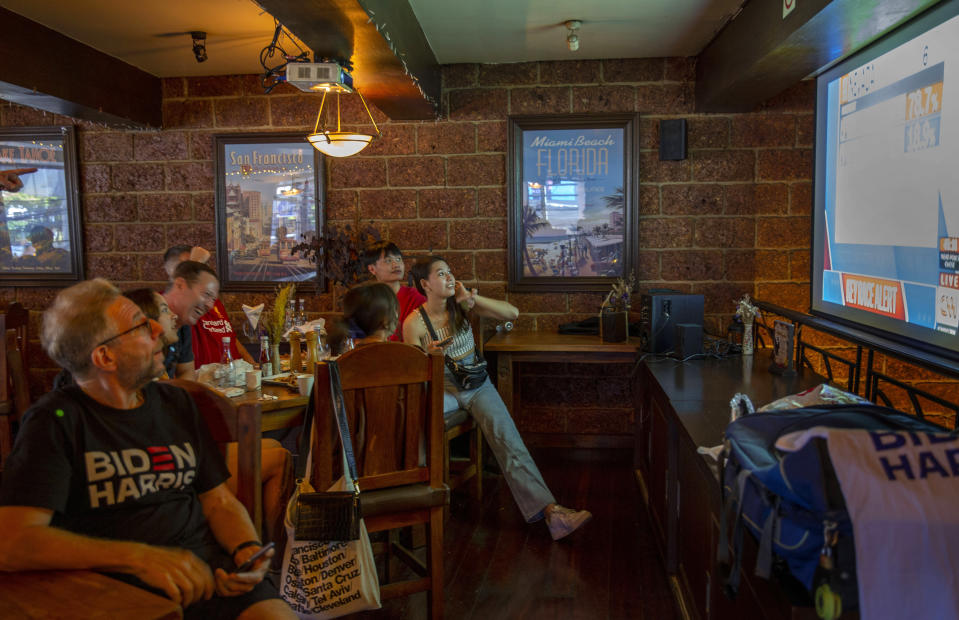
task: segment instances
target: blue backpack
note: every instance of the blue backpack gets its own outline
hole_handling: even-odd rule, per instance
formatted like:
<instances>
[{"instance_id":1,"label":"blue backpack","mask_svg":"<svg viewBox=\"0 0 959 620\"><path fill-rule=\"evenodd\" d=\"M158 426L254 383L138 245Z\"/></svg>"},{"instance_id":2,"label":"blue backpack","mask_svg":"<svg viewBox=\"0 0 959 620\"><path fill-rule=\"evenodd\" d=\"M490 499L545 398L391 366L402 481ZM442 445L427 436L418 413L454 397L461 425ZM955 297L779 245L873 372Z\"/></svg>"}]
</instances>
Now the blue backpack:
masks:
<instances>
[{"instance_id":1,"label":"blue backpack","mask_svg":"<svg viewBox=\"0 0 959 620\"><path fill-rule=\"evenodd\" d=\"M774 447L782 435L818 426L885 431L951 432L941 426L885 407L856 404L812 407L752 414L737 419L726 428L726 458L722 469L723 503L718 560L731 567L724 587L728 596L734 597L739 587L743 531L749 529L759 542L755 575L768 579L772 573L774 557L784 562L792 576L812 595L819 584L825 583L841 600L842 607L850 609L858 606L853 529L825 441L816 438L796 452L781 452ZM730 521L732 525L732 562L728 534Z\"/></svg>"}]
</instances>

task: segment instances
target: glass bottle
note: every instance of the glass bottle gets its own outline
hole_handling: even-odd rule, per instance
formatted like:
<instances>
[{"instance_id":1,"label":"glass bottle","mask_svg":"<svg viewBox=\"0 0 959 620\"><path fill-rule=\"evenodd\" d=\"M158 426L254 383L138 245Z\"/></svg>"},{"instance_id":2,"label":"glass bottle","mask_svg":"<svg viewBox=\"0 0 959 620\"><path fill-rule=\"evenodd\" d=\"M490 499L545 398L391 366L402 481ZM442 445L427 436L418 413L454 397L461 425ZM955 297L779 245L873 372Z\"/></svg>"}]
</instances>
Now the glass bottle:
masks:
<instances>
[{"instance_id":1,"label":"glass bottle","mask_svg":"<svg viewBox=\"0 0 959 620\"><path fill-rule=\"evenodd\" d=\"M306 322L305 299L301 298L298 301L299 308L296 316L296 320L295 324L299 326L305 324Z\"/></svg>"},{"instance_id":2,"label":"glass bottle","mask_svg":"<svg viewBox=\"0 0 959 620\"><path fill-rule=\"evenodd\" d=\"M272 374L270 352L269 338L263 335L260 339L260 349L258 362L261 370L264 374Z\"/></svg>"},{"instance_id":3,"label":"glass bottle","mask_svg":"<svg viewBox=\"0 0 959 620\"><path fill-rule=\"evenodd\" d=\"M235 386L236 367L232 356L230 344L230 337L222 337L222 349L219 366L216 374L217 386L224 389Z\"/></svg>"},{"instance_id":4,"label":"glass bottle","mask_svg":"<svg viewBox=\"0 0 959 620\"><path fill-rule=\"evenodd\" d=\"M302 369L302 361L300 344L301 334L297 329L293 329L290 334L289 338L290 346L290 369L292 374L299 374Z\"/></svg>"},{"instance_id":5,"label":"glass bottle","mask_svg":"<svg viewBox=\"0 0 959 620\"><path fill-rule=\"evenodd\" d=\"M313 329L316 336L317 345L315 361L320 362L327 360L330 356L330 348L324 341L322 331L322 327L319 325L314 325Z\"/></svg>"},{"instance_id":6,"label":"glass bottle","mask_svg":"<svg viewBox=\"0 0 959 620\"><path fill-rule=\"evenodd\" d=\"M295 304L295 300L290 299L287 304L284 321L284 335L292 328L294 324Z\"/></svg>"}]
</instances>

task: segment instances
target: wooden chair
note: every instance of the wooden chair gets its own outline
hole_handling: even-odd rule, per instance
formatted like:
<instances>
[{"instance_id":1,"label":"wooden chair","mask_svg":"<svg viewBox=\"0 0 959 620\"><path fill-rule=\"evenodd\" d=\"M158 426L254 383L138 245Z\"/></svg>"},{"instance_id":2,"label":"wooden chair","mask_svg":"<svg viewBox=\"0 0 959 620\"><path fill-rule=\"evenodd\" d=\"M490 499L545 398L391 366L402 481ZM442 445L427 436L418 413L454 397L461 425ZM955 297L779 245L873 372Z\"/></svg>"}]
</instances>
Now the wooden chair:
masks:
<instances>
[{"instance_id":1,"label":"wooden chair","mask_svg":"<svg viewBox=\"0 0 959 620\"><path fill-rule=\"evenodd\" d=\"M29 333L29 313L20 303L12 303L0 317L0 471L12 448L15 426L21 416L30 407L30 393L27 373Z\"/></svg>"},{"instance_id":2,"label":"wooden chair","mask_svg":"<svg viewBox=\"0 0 959 620\"><path fill-rule=\"evenodd\" d=\"M218 392L198 382L181 379L172 379L167 382L188 391L209 428L213 439L220 444L223 451L223 444L234 441L238 443L237 454L237 497L247 510L257 531L262 532L261 435L261 406L257 403L246 403L235 406L230 399Z\"/></svg>"},{"instance_id":3,"label":"wooden chair","mask_svg":"<svg viewBox=\"0 0 959 620\"><path fill-rule=\"evenodd\" d=\"M369 533L423 524L428 528L425 565L410 551L393 542L390 550L411 566L418 578L405 581L381 584L381 598L389 599L427 590L430 618L443 617L443 510L448 502L448 488L443 481L443 361L439 353L427 354L413 346L397 343L377 343L359 347L339 357L337 361L350 425L361 493L362 513ZM316 369L314 391L316 410L312 482L316 489L327 489L340 476L342 468L340 444L333 414L328 364L319 364Z\"/></svg>"}]
</instances>

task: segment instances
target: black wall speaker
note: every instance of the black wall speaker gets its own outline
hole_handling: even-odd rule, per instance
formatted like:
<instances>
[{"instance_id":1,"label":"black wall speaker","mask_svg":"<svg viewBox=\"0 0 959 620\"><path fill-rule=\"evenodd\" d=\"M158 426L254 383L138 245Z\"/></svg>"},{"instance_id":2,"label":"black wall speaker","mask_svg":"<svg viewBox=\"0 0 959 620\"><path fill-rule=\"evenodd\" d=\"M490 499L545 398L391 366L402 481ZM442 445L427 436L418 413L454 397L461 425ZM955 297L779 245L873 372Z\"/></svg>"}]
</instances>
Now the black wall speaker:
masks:
<instances>
[{"instance_id":1,"label":"black wall speaker","mask_svg":"<svg viewBox=\"0 0 959 620\"><path fill-rule=\"evenodd\" d=\"M667 120L661 120L659 124L659 154L660 160L682 160L686 158L687 146L687 127L686 119L671 119Z\"/></svg>"},{"instance_id":2,"label":"black wall speaker","mask_svg":"<svg viewBox=\"0 0 959 620\"><path fill-rule=\"evenodd\" d=\"M702 326L704 313L704 294L685 294L675 291L658 289L642 295L640 308L641 318L641 346L644 351L655 354L662 354L675 351L676 323L689 323Z\"/></svg>"}]
</instances>

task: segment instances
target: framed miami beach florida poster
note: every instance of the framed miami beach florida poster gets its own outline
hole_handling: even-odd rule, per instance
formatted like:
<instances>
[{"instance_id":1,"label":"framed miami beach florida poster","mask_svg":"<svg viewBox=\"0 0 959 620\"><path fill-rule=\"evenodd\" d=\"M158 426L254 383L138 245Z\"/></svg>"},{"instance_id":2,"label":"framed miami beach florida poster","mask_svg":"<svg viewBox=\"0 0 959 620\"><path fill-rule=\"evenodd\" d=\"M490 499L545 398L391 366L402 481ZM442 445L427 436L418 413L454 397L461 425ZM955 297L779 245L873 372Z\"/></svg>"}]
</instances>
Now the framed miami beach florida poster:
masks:
<instances>
[{"instance_id":1,"label":"framed miami beach florida poster","mask_svg":"<svg viewBox=\"0 0 959 620\"><path fill-rule=\"evenodd\" d=\"M317 271L314 263L291 251L292 247L313 237L323 224L323 158L301 134L231 134L215 136L217 253L218 273L224 290L273 290L278 283L295 282L300 290L310 290L317 285Z\"/></svg>"},{"instance_id":2,"label":"framed miami beach florida poster","mask_svg":"<svg viewBox=\"0 0 959 620\"><path fill-rule=\"evenodd\" d=\"M605 114L601 115L510 116L508 130L509 291L606 291L616 278L627 276L637 264L638 160L638 114Z\"/></svg>"}]
</instances>

